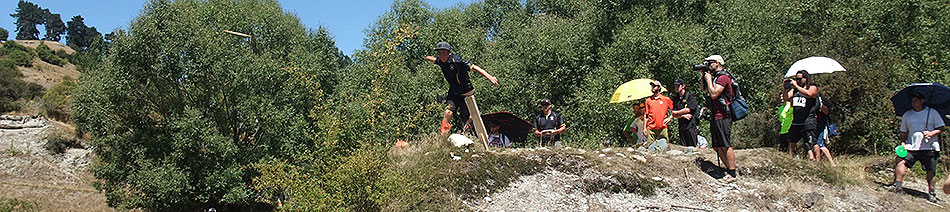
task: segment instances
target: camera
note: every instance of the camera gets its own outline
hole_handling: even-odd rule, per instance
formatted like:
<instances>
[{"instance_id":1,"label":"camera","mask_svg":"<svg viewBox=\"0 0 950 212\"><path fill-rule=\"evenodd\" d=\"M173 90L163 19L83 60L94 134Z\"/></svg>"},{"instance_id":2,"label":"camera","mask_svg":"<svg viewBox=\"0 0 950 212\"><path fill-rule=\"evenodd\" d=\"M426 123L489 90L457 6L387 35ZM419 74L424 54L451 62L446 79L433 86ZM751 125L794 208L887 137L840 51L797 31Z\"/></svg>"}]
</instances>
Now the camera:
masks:
<instances>
[{"instance_id":1,"label":"camera","mask_svg":"<svg viewBox=\"0 0 950 212\"><path fill-rule=\"evenodd\" d=\"M790 90L792 87L791 83L792 79L785 79L783 85L784 89L786 90Z\"/></svg>"},{"instance_id":2,"label":"camera","mask_svg":"<svg viewBox=\"0 0 950 212\"><path fill-rule=\"evenodd\" d=\"M705 61L703 61L702 64L699 64L693 65L693 70L700 70L706 72L712 71L711 70L710 65L716 61L707 60Z\"/></svg>"}]
</instances>

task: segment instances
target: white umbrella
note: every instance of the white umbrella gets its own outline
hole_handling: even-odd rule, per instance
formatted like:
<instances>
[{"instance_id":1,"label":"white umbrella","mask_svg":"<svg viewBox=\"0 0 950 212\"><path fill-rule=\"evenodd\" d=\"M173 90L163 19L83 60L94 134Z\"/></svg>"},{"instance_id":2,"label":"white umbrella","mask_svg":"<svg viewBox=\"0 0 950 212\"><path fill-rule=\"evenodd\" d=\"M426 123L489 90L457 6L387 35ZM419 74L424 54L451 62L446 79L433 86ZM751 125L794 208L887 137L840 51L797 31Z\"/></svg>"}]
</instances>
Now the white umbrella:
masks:
<instances>
[{"instance_id":1,"label":"white umbrella","mask_svg":"<svg viewBox=\"0 0 950 212\"><path fill-rule=\"evenodd\" d=\"M830 58L824 57L809 57L795 62L788 70L785 77L791 77L796 75L798 71L802 70L806 70L810 74L815 74L830 73L840 71L846 71L844 67L839 64L836 60Z\"/></svg>"}]
</instances>

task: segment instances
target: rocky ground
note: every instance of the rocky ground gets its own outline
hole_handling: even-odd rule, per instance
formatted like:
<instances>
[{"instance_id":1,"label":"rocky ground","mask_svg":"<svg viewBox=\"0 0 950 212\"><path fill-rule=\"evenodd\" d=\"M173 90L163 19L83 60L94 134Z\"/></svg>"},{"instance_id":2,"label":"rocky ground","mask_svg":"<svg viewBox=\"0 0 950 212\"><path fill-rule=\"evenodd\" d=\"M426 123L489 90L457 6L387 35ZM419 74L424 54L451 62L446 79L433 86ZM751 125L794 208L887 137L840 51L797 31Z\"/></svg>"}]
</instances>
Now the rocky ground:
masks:
<instances>
[{"instance_id":1,"label":"rocky ground","mask_svg":"<svg viewBox=\"0 0 950 212\"><path fill-rule=\"evenodd\" d=\"M631 172L640 174L649 179L664 184L651 195L644 195L626 191L614 192L608 191L590 192L590 178L605 177L602 168L594 167L575 173L570 173L550 167L538 174L524 176L504 189L479 200L465 202L471 209L477 211L946 211L950 210L950 202L944 200L936 204L927 202L920 193L927 185L918 179L907 180L905 194L882 191L880 187L889 177L891 173L886 167L887 157L839 158L839 167L831 167L793 158L770 149L737 150L740 179L734 183L723 183L717 180L724 173L716 167L716 154L710 150L701 150L695 153L685 154L678 150L659 154L641 152L633 149L606 149L594 152L567 148L554 151L560 154L580 155L587 160L600 160L600 166L635 167ZM507 150L498 154L530 155L521 150ZM818 172L802 171L815 168Z\"/></svg>"},{"instance_id":2,"label":"rocky ground","mask_svg":"<svg viewBox=\"0 0 950 212\"><path fill-rule=\"evenodd\" d=\"M70 139L66 130L66 126L54 121L50 121L42 117L28 116L2 116L0 120L0 148L3 152L0 156L0 199L16 199L34 203L39 211L113 211L105 203L105 197L91 186L93 178L87 169L91 161L91 151L78 143L48 144L48 138Z\"/></svg>"}]
</instances>

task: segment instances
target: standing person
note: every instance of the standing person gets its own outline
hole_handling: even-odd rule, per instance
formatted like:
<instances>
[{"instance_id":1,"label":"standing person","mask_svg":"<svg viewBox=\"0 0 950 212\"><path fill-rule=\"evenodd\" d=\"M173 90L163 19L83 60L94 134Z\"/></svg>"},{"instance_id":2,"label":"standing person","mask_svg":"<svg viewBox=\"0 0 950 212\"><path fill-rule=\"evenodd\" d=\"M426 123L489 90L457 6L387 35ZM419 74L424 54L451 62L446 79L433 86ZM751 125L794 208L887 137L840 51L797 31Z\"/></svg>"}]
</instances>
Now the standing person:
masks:
<instances>
[{"instance_id":1,"label":"standing person","mask_svg":"<svg viewBox=\"0 0 950 212\"><path fill-rule=\"evenodd\" d=\"M469 98L475 93L468 73L471 70L475 70L495 85L499 85L497 79L480 67L472 64L464 60L459 56L451 51L451 47L449 43L445 42L439 42L436 46L435 50L439 57L425 56L425 60L432 62L440 67L444 77L449 86L446 101L447 106L441 123L440 130L443 134L448 133L451 128L450 122L454 114L458 113L459 117L464 123L468 123L471 117L464 99Z\"/></svg>"},{"instance_id":2,"label":"standing person","mask_svg":"<svg viewBox=\"0 0 950 212\"><path fill-rule=\"evenodd\" d=\"M674 110L672 113L673 116L678 118L678 126L679 136L682 141L681 144L688 147L696 147L699 132L698 128L699 110L698 104L694 96L691 92L686 91L684 81L681 79L676 79L673 84L675 89L676 94L673 99L674 105Z\"/></svg>"},{"instance_id":3,"label":"standing person","mask_svg":"<svg viewBox=\"0 0 950 212\"><path fill-rule=\"evenodd\" d=\"M809 73L805 69L797 72L794 80L790 81L791 89L783 94L791 101L793 109L793 121L785 140L788 144L788 153L795 156L795 147L799 140L803 140L807 146L812 146L817 144L817 113L819 109L817 106L818 88L811 81Z\"/></svg>"},{"instance_id":4,"label":"standing person","mask_svg":"<svg viewBox=\"0 0 950 212\"><path fill-rule=\"evenodd\" d=\"M669 141L669 136L667 123L673 119L670 113L673 109L673 103L671 99L661 94L662 89L662 85L658 80L651 83L653 95L649 97L645 100L646 110L647 137L648 143L653 143L660 139L665 139L665 141Z\"/></svg>"},{"instance_id":5,"label":"standing person","mask_svg":"<svg viewBox=\"0 0 950 212\"><path fill-rule=\"evenodd\" d=\"M703 71L703 79L704 90L708 92L710 101L708 101L709 107L712 113L710 127L712 146L720 160L726 165L727 175L719 180L729 183L736 181L736 173L735 154L731 144L731 135L732 117L731 112L727 109L731 98L734 98L733 93L732 80L727 74L724 68L724 59L719 55L712 55L703 60L709 64Z\"/></svg>"},{"instance_id":6,"label":"standing person","mask_svg":"<svg viewBox=\"0 0 950 212\"><path fill-rule=\"evenodd\" d=\"M826 99L820 96L818 97L819 111L817 114L817 124L819 131L817 138L817 142L812 147L812 149L809 153L809 158L814 157L814 161L820 162L823 153L828 159L832 166L837 166L833 158L830 153L829 149L826 146L830 138L830 134L828 126L829 114L829 110Z\"/></svg>"},{"instance_id":7,"label":"standing person","mask_svg":"<svg viewBox=\"0 0 950 212\"><path fill-rule=\"evenodd\" d=\"M923 94L915 92L910 95L912 109L902 114L899 137L908 153L904 158L896 157L894 171L894 181L892 185L886 187L886 189L897 192L902 191L902 182L907 168L912 168L919 160L925 173L928 186L928 200L932 202L936 202L935 187L935 171L940 153L939 134L943 131L945 124L938 111L934 109L925 106L926 99Z\"/></svg>"},{"instance_id":8,"label":"standing person","mask_svg":"<svg viewBox=\"0 0 950 212\"><path fill-rule=\"evenodd\" d=\"M566 131L566 125L561 116L552 110L553 105L551 103L549 99L542 99L540 102L542 113L537 115L533 123L535 136L540 137L542 145L548 145L559 146L561 145L560 138L560 134Z\"/></svg>"},{"instance_id":9,"label":"standing person","mask_svg":"<svg viewBox=\"0 0 950 212\"><path fill-rule=\"evenodd\" d=\"M627 140L632 143L634 147L642 145L646 142L647 137L645 132L646 128L644 113L644 103L640 103L638 104L633 104L633 108L635 117L627 124L624 126L623 133ZM636 139L633 139L633 135L637 136Z\"/></svg>"}]
</instances>

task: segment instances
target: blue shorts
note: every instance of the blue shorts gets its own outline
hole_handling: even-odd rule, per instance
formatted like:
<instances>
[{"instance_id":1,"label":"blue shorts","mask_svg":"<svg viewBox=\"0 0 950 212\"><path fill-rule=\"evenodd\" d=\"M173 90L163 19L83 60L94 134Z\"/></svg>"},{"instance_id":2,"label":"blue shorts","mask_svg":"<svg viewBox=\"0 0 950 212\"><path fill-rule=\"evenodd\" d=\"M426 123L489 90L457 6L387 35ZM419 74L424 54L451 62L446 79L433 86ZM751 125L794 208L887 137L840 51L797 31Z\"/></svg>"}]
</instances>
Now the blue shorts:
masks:
<instances>
[{"instance_id":1,"label":"blue shorts","mask_svg":"<svg viewBox=\"0 0 950 212\"><path fill-rule=\"evenodd\" d=\"M826 147L826 143L828 140L829 139L828 134L828 128L826 127L822 129L821 130L819 133L816 144L817 145L820 147Z\"/></svg>"}]
</instances>

